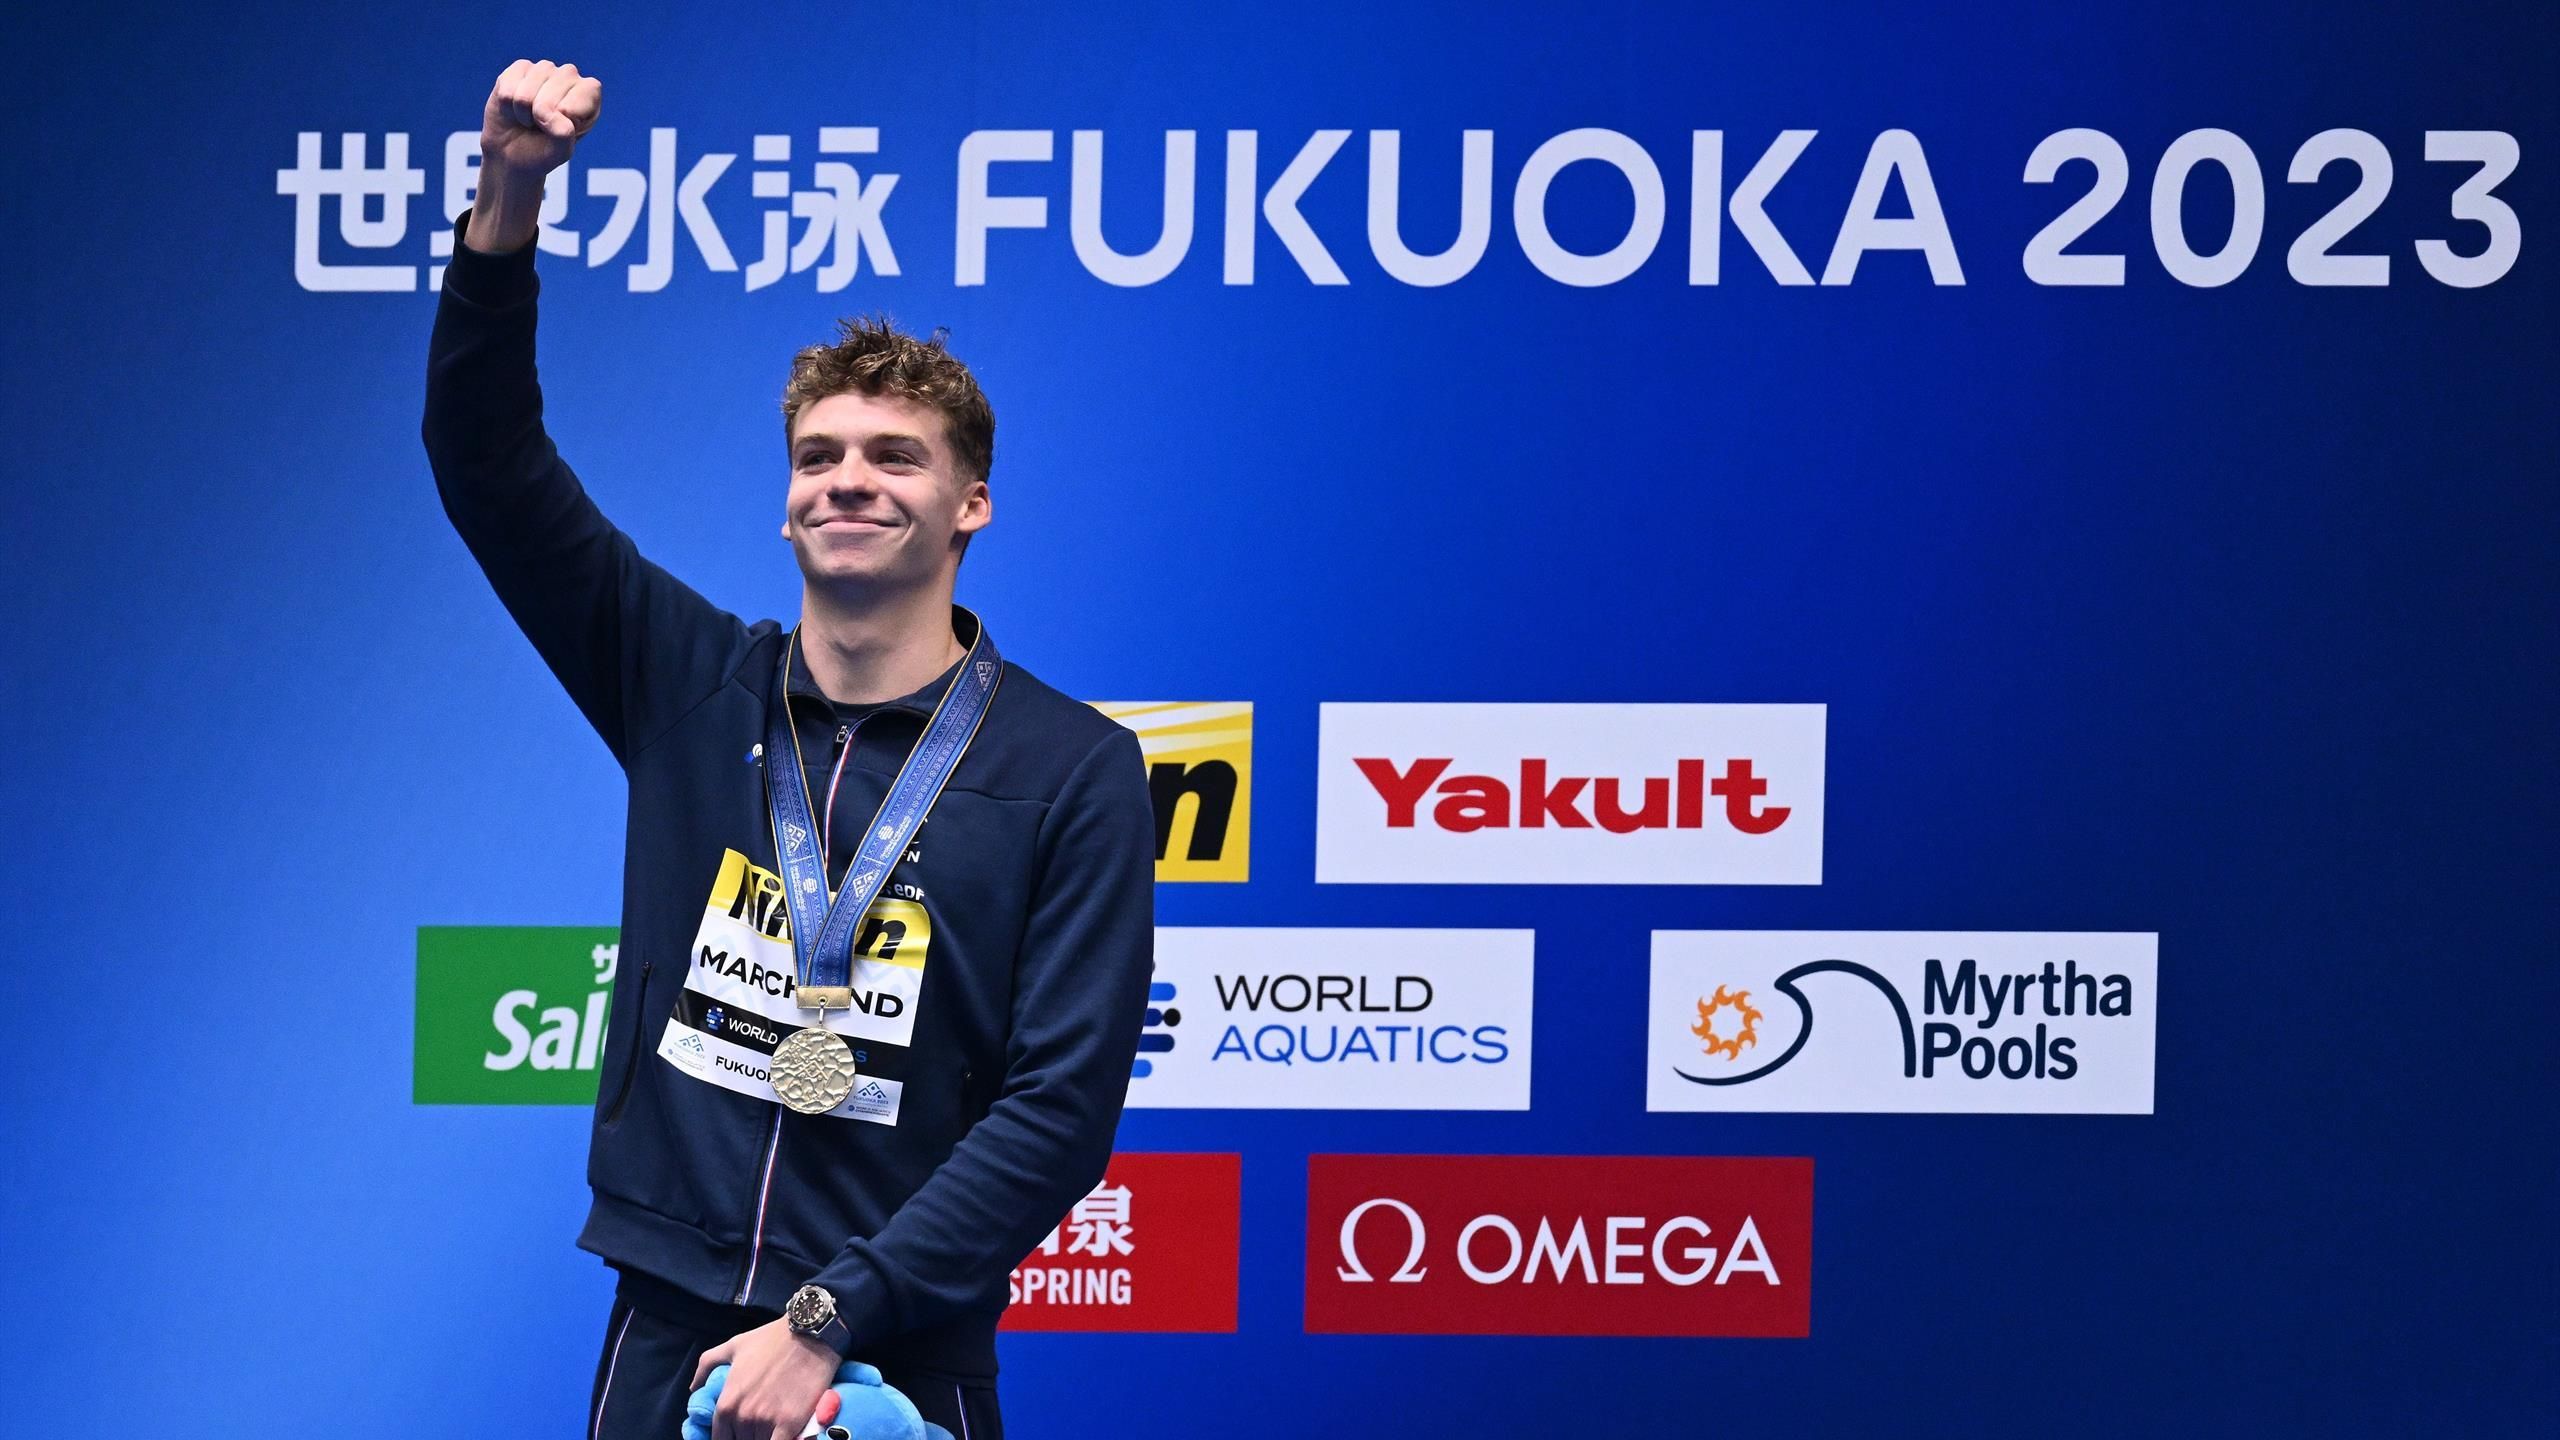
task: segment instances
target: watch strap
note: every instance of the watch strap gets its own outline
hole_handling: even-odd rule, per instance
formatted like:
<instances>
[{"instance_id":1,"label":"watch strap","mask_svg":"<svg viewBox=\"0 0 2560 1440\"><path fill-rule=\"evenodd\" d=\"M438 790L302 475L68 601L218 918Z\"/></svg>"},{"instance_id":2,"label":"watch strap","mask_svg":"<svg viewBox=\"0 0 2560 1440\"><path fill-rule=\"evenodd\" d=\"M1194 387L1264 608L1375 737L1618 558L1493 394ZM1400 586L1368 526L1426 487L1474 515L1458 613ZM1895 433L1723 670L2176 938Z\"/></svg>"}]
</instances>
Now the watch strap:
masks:
<instances>
[{"instance_id":1,"label":"watch strap","mask_svg":"<svg viewBox=\"0 0 2560 1440\"><path fill-rule=\"evenodd\" d=\"M842 1355L850 1349L850 1331L839 1309L812 1337Z\"/></svg>"}]
</instances>

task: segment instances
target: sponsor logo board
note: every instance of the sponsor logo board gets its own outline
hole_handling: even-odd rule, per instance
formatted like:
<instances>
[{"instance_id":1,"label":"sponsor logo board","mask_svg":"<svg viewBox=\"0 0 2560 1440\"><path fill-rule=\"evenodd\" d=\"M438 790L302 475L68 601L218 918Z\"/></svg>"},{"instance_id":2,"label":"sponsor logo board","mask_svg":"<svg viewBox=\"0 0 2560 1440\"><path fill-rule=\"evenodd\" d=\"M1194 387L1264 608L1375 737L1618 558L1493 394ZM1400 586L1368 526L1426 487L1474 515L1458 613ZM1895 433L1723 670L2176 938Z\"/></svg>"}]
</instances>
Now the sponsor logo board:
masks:
<instances>
[{"instance_id":1,"label":"sponsor logo board","mask_svg":"<svg viewBox=\"0 0 2560 1440\"><path fill-rule=\"evenodd\" d=\"M1137 734L1147 765L1157 838L1156 878L1160 882L1245 882L1249 871L1253 712L1251 702L1093 702L1095 708Z\"/></svg>"},{"instance_id":2,"label":"sponsor logo board","mask_svg":"<svg viewBox=\"0 0 2560 1440\"><path fill-rule=\"evenodd\" d=\"M1821 880L1825 707L1813 704L1326 704L1321 707L1316 879L1329 883L1817 884Z\"/></svg>"},{"instance_id":3,"label":"sponsor logo board","mask_svg":"<svg viewBox=\"0 0 2560 1440\"><path fill-rule=\"evenodd\" d=\"M619 954L615 927L569 926L422 926L417 933L413 1043L413 1101L423 1104L593 1104Z\"/></svg>"},{"instance_id":4,"label":"sponsor logo board","mask_svg":"<svg viewBox=\"0 0 2560 1440\"><path fill-rule=\"evenodd\" d=\"M1235 1332L1239 1245L1240 1157L1234 1154L1115 1154L1104 1177L1011 1273L1009 1306L999 1328L1015 1331Z\"/></svg>"},{"instance_id":5,"label":"sponsor logo board","mask_svg":"<svg viewBox=\"0 0 2560 1440\"><path fill-rule=\"evenodd\" d=\"M2151 1114L2154 1094L2156 933L1800 931L1655 931L1647 1013L1647 1109L1658 1111L1816 1111Z\"/></svg>"},{"instance_id":6,"label":"sponsor logo board","mask_svg":"<svg viewBox=\"0 0 2560 1440\"><path fill-rule=\"evenodd\" d=\"M1520 1110L1530 1106L1534 933L1527 930L1386 928L1160 927L1156 933L1154 982L1127 1105L1140 1108Z\"/></svg>"},{"instance_id":7,"label":"sponsor logo board","mask_svg":"<svg viewBox=\"0 0 2560 1440\"><path fill-rule=\"evenodd\" d=\"M1813 1163L1803 1158L1318 1155L1309 1157L1306 1328L1311 1333L1644 1336L1804 1336L1809 1333Z\"/></svg>"}]
</instances>

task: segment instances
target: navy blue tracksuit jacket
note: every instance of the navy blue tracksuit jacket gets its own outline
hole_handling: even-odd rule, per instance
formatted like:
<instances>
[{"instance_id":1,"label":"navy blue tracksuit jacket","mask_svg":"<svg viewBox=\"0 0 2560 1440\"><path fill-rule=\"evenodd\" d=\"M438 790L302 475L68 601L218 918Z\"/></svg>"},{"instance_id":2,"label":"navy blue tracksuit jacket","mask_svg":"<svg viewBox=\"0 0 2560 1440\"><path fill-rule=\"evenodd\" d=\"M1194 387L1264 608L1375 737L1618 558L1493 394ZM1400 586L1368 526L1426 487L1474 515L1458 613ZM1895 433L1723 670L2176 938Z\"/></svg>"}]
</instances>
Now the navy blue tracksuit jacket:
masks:
<instances>
[{"instance_id":1,"label":"navy blue tracksuit jacket","mask_svg":"<svg viewBox=\"0 0 2560 1440\"><path fill-rule=\"evenodd\" d=\"M854 1013L830 1013L856 1053L865 1082L838 1112L803 1116L774 1101L759 1062L801 1022L760 765L790 760L758 753L788 630L730 615L644 557L591 500L544 430L535 363L535 246L495 257L456 244L433 325L423 435L446 512L516 622L626 771L629 793L621 946L587 1169L594 1199L579 1245L708 1302L774 1309L812 1280L836 1294L855 1357L990 1377L1009 1271L1102 1175L1125 1094L1152 963L1154 825L1143 760L1134 734L1008 662L985 721L860 933ZM833 804L831 878L841 871L951 674L899 700L841 715L798 668L788 677L814 804L823 809L840 743L852 747Z\"/></svg>"}]
</instances>

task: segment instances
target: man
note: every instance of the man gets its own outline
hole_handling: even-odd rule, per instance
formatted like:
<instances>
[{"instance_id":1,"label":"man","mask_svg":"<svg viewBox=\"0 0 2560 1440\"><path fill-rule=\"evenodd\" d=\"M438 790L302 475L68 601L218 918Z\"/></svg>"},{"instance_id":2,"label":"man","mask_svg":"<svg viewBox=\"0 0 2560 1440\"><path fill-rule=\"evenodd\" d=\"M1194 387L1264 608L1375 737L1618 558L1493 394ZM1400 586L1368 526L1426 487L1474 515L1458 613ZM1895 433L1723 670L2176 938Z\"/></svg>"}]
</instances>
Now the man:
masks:
<instances>
[{"instance_id":1,"label":"man","mask_svg":"<svg viewBox=\"0 0 2560 1440\"><path fill-rule=\"evenodd\" d=\"M588 1163L594 1204L579 1240L621 1273L594 1385L589 1436L675 1436L687 1393L721 1362L732 1366L714 1424L718 1440L798 1436L844 1358L871 1362L931 1420L966 1440L998 1437L993 1334L1011 1268L1102 1175L1125 1092L1152 961L1153 817L1136 737L997 656L983 626L951 601L963 548L991 519L992 412L965 367L934 344L867 322L797 356L784 400L790 466L782 528L805 578L800 625L744 624L645 559L591 502L544 432L535 367L535 249L542 184L599 116L602 86L570 65L515 61L486 102L478 196L458 225L432 339L423 434L447 513L509 611L626 771L630 790L621 950Z\"/></svg>"}]
</instances>

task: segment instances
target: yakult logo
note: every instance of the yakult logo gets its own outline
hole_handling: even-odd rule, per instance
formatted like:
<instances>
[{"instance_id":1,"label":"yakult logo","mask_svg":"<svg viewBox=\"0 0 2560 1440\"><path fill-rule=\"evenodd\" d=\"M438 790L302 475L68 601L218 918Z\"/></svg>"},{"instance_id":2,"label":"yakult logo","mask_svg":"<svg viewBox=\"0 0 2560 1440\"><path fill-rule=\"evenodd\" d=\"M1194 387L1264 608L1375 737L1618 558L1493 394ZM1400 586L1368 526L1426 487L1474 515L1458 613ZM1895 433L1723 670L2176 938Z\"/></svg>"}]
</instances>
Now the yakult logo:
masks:
<instances>
[{"instance_id":1,"label":"yakult logo","mask_svg":"<svg viewBox=\"0 0 2560 1440\"><path fill-rule=\"evenodd\" d=\"M1811 1161L1798 1159L1318 1156L1310 1161L1308 1327L1312 1332L1636 1335L1804 1335L1809 1318Z\"/></svg>"},{"instance_id":2,"label":"yakult logo","mask_svg":"<svg viewBox=\"0 0 2560 1440\"><path fill-rule=\"evenodd\" d=\"M1707 791L1722 799L1721 821L1743 834L1766 835L1786 822L1790 806L1758 807L1769 786L1753 774L1753 762L1740 757L1726 761L1721 777L1705 783L1706 762L1694 758L1677 760L1676 780L1651 776L1625 785L1616 777L1549 776L1549 761L1533 757L1520 761L1516 789L1491 775L1446 775L1453 761L1444 757L1419 758L1401 772L1389 757L1357 757L1354 763L1386 804L1389 829L1414 829L1425 796L1438 798L1426 814L1430 824L1458 833L1516 825L1527 828L1589 829L1594 823L1616 835L1661 828L1700 829L1708 823L1701 795ZM1621 790L1640 790L1641 802L1630 807ZM1592 789L1589 814L1578 804L1584 787Z\"/></svg>"},{"instance_id":3,"label":"yakult logo","mask_svg":"<svg viewBox=\"0 0 2560 1440\"><path fill-rule=\"evenodd\" d=\"M1820 883L1825 714L1820 705L1325 705L1321 720L1317 879L1324 882L1521 883Z\"/></svg>"}]
</instances>

